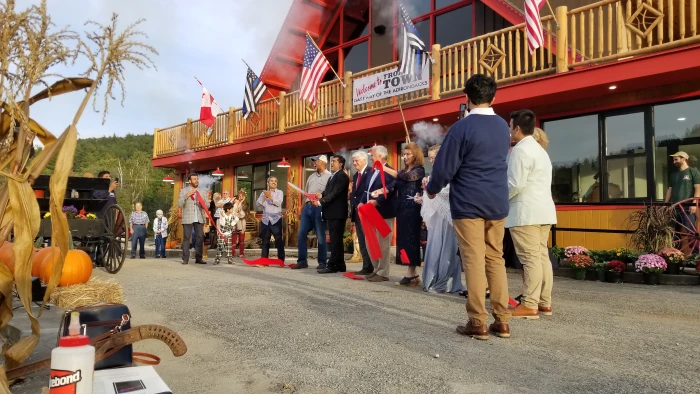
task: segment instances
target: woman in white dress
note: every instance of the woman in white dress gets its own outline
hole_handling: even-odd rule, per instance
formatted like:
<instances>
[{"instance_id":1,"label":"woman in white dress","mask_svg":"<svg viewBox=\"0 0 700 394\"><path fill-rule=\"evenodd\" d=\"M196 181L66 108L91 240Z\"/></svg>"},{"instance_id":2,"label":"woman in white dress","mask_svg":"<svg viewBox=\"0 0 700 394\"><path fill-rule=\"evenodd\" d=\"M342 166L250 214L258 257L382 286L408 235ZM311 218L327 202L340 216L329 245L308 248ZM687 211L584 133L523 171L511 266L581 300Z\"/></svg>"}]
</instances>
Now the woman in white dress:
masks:
<instances>
[{"instance_id":1,"label":"woman in white dress","mask_svg":"<svg viewBox=\"0 0 700 394\"><path fill-rule=\"evenodd\" d=\"M442 293L455 293L465 291L465 287L462 283L462 271L461 260L457 254L458 248L455 231L452 222L449 201L449 184L437 194L434 199L429 199L423 190L423 197L415 196L416 202L422 204L420 213L426 225L428 232L427 242L424 259L423 277L424 291ZM428 152L428 160L433 163L441 145L431 146ZM425 178L423 182L424 187L429 178Z\"/></svg>"}]
</instances>

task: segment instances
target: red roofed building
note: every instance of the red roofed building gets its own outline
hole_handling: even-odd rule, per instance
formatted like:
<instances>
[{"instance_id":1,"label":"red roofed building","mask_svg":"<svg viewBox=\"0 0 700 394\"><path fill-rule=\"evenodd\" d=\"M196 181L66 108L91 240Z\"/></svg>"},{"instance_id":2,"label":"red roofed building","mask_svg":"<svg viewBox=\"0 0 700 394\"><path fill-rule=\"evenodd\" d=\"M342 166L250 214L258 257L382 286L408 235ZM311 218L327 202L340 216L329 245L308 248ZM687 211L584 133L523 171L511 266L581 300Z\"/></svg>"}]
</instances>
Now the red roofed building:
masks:
<instances>
[{"instance_id":1,"label":"red roofed building","mask_svg":"<svg viewBox=\"0 0 700 394\"><path fill-rule=\"evenodd\" d=\"M552 191L559 210L555 238L559 246L582 245L592 249L625 246L625 218L645 203L663 201L673 167L669 155L679 150L687 151L695 167L700 153L700 45L697 0L663 0L640 3L630 0L580 1L552 0L553 16L546 5L541 11L545 43L530 57L524 31L523 0L407 0L403 2L435 60L419 90L396 92L416 84L385 74L397 64L400 27L395 0L294 0L260 77L280 103L266 98L257 106L258 123L243 120L239 108L219 116L211 132L196 120L156 130L153 165L177 170L176 194L182 185L186 171L210 173L219 167L225 174L213 187L218 190L247 189L251 205L264 188L267 176L276 175L281 186L291 182L303 188L314 154L331 153L328 142L337 150L386 145L390 153L389 163L398 167L405 131L399 101L409 130L420 120L446 129L458 120L465 99L461 91L467 78L478 72L493 76L500 85L494 108L506 120L510 111L525 108L534 110L550 141L547 149L554 166ZM306 33L315 41L347 87L330 71L318 91L319 106L311 113L297 97ZM286 200L286 230L291 241L296 239L294 214L298 217L299 199ZM361 82L379 78L385 87L380 98L363 91ZM283 158L291 164L291 168L277 167Z\"/></svg>"}]
</instances>

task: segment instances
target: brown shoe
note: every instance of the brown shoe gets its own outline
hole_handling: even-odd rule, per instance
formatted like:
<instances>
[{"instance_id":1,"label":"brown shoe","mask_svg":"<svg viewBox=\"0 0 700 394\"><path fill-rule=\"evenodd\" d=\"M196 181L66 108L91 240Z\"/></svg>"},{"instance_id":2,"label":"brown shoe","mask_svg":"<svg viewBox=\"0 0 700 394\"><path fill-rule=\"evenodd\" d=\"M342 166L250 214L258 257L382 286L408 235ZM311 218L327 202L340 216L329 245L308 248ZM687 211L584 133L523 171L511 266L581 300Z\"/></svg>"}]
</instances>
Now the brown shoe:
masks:
<instances>
[{"instance_id":1,"label":"brown shoe","mask_svg":"<svg viewBox=\"0 0 700 394\"><path fill-rule=\"evenodd\" d=\"M506 322L502 322L497 320L489 326L489 331L501 338L510 338L511 334L510 333L509 324Z\"/></svg>"},{"instance_id":2,"label":"brown shoe","mask_svg":"<svg viewBox=\"0 0 700 394\"><path fill-rule=\"evenodd\" d=\"M488 340L489 338L488 334L488 330L485 324L479 325L481 326L476 326L472 325L472 321L470 319L465 326L459 326L455 329L459 334L472 337L479 340Z\"/></svg>"},{"instance_id":3,"label":"brown shoe","mask_svg":"<svg viewBox=\"0 0 700 394\"><path fill-rule=\"evenodd\" d=\"M512 318L529 319L539 319L538 309L535 309L526 307L524 304L520 304L511 311Z\"/></svg>"},{"instance_id":4,"label":"brown shoe","mask_svg":"<svg viewBox=\"0 0 700 394\"><path fill-rule=\"evenodd\" d=\"M366 276L367 281L368 280L373 277L377 276L377 274L376 273L372 273Z\"/></svg>"},{"instance_id":5,"label":"brown shoe","mask_svg":"<svg viewBox=\"0 0 700 394\"><path fill-rule=\"evenodd\" d=\"M367 279L367 281L372 282L379 282L386 281L390 280L386 277L374 274L372 276L368 276Z\"/></svg>"},{"instance_id":6,"label":"brown shoe","mask_svg":"<svg viewBox=\"0 0 700 394\"><path fill-rule=\"evenodd\" d=\"M538 308L539 313L546 316L552 316L552 307L550 306L548 307L539 305Z\"/></svg>"}]
</instances>

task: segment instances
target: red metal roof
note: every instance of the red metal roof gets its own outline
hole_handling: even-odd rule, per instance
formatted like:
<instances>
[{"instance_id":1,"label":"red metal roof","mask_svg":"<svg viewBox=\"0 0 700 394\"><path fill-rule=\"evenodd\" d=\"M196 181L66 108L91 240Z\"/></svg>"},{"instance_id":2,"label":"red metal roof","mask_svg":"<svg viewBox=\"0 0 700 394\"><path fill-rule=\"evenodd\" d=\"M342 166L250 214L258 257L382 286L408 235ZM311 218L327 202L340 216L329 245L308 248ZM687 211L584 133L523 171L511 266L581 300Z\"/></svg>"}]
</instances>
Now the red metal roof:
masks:
<instances>
[{"instance_id":1,"label":"red metal roof","mask_svg":"<svg viewBox=\"0 0 700 394\"><path fill-rule=\"evenodd\" d=\"M334 13L344 0L294 0L287 15L261 73L260 78L266 85L273 95L277 96L280 91L289 91L301 68L305 45L305 35L307 31L320 47L323 44L318 41L328 27Z\"/></svg>"}]
</instances>

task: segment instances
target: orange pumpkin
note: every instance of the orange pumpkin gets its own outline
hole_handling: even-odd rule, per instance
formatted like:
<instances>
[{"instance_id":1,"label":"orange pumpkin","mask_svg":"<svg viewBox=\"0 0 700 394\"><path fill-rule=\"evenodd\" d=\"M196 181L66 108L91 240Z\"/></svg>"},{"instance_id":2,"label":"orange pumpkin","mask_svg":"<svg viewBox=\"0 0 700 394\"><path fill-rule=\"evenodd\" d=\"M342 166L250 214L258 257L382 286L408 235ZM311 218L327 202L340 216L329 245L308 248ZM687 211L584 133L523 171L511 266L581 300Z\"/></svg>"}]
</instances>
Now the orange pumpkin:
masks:
<instances>
[{"instance_id":1,"label":"orange pumpkin","mask_svg":"<svg viewBox=\"0 0 700 394\"><path fill-rule=\"evenodd\" d=\"M88 254L81 250L76 249L68 251L62 270L58 286L61 287L84 283L90 279L92 271L92 262ZM42 282L48 283L52 274L54 263L58 262L60 258L60 252L56 250L47 254L41 264L41 268L40 277Z\"/></svg>"},{"instance_id":2,"label":"orange pumpkin","mask_svg":"<svg viewBox=\"0 0 700 394\"><path fill-rule=\"evenodd\" d=\"M14 254L13 245L10 241L5 241L0 249L0 261L6 265L10 272L14 273Z\"/></svg>"},{"instance_id":3,"label":"orange pumpkin","mask_svg":"<svg viewBox=\"0 0 700 394\"><path fill-rule=\"evenodd\" d=\"M46 248L37 249L35 253L32 258L32 268L31 273L32 277L41 277L41 267L43 262L47 255L51 254L52 251L56 251L56 253L60 253L59 248L55 247L44 247Z\"/></svg>"}]
</instances>

